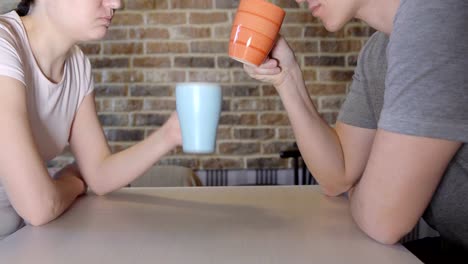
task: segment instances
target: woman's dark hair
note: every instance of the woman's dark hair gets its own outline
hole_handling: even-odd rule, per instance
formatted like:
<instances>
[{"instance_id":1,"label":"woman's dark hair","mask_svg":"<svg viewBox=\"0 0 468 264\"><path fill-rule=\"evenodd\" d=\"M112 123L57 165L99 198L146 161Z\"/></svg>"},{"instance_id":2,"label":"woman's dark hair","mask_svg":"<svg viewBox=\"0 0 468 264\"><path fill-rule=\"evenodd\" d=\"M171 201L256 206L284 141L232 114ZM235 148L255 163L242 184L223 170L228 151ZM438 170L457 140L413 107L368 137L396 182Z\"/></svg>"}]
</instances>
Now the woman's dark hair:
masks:
<instances>
[{"instance_id":1,"label":"woman's dark hair","mask_svg":"<svg viewBox=\"0 0 468 264\"><path fill-rule=\"evenodd\" d=\"M19 4L18 4L16 9L15 9L19 16L24 16L28 14L30 9L30 5L34 3L34 0L21 0Z\"/></svg>"}]
</instances>

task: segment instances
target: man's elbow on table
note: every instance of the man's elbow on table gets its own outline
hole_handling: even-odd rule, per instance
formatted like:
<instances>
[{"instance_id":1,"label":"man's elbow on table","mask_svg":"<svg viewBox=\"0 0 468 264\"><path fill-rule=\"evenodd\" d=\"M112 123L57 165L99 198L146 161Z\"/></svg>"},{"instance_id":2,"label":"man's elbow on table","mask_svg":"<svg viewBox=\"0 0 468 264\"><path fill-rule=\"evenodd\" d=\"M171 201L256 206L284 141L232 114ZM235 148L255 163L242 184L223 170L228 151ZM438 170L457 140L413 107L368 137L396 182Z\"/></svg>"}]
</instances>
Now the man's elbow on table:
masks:
<instances>
[{"instance_id":1,"label":"man's elbow on table","mask_svg":"<svg viewBox=\"0 0 468 264\"><path fill-rule=\"evenodd\" d=\"M359 215L351 209L351 212L355 221L362 231L370 237L380 243L390 245L397 243L402 237L411 231L412 227L404 223L399 220L394 218L382 219L382 217L370 214Z\"/></svg>"}]
</instances>

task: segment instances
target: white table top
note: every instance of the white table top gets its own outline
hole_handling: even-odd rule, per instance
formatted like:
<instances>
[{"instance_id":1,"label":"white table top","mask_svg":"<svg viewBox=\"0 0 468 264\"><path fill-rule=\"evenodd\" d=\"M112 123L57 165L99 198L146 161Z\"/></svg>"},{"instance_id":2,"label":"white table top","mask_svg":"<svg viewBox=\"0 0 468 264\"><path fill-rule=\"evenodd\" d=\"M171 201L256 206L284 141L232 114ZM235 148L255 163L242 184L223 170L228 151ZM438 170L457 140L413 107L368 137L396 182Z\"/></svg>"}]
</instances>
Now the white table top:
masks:
<instances>
[{"instance_id":1,"label":"white table top","mask_svg":"<svg viewBox=\"0 0 468 264\"><path fill-rule=\"evenodd\" d=\"M88 195L81 198L63 215L56 220L42 227L27 226L0 242L0 263L46 263L50 264L97 263L189 263L193 264L256 263L276 263L280 264L301 263L393 263L422 263L401 246L385 246L373 241L360 231L351 218L345 197L332 198L322 195L316 186L292 186L287 187L232 187L174 188L127 188L103 197Z\"/></svg>"}]
</instances>

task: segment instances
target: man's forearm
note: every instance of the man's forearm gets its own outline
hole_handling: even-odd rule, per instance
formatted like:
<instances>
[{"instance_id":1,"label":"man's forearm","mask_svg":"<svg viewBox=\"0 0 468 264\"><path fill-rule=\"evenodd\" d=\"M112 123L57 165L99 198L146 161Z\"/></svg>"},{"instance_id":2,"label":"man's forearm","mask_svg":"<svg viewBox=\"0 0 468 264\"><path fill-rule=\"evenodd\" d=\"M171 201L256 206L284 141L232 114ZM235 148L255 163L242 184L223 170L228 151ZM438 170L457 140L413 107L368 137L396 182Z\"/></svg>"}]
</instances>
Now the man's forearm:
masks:
<instances>
[{"instance_id":1,"label":"man's forearm","mask_svg":"<svg viewBox=\"0 0 468 264\"><path fill-rule=\"evenodd\" d=\"M287 81L283 83L283 87L277 88L287 111L302 156L304 160L316 179L328 194L333 195L341 193L347 190L349 184L345 177L345 170L343 153L337 133L320 117L307 92L299 67L297 69L290 73Z\"/></svg>"}]
</instances>

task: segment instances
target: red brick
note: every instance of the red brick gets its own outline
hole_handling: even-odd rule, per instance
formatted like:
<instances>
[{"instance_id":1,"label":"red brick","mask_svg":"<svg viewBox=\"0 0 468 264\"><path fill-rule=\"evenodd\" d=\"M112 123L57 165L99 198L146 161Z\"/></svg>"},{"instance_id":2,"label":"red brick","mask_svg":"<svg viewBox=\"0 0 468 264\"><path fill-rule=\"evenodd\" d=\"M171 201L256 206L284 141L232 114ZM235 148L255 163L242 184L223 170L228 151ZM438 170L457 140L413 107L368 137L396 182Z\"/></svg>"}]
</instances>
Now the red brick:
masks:
<instances>
[{"instance_id":1,"label":"red brick","mask_svg":"<svg viewBox=\"0 0 468 264\"><path fill-rule=\"evenodd\" d=\"M152 96L159 97L166 96L164 97L173 96L173 89L169 85L147 84L134 84L129 87L130 91L130 96L135 97L141 96L144 97L148 97Z\"/></svg>"},{"instance_id":2,"label":"red brick","mask_svg":"<svg viewBox=\"0 0 468 264\"><path fill-rule=\"evenodd\" d=\"M141 72L133 71L112 71L108 70L103 72L102 77L102 82L111 83L116 83L135 82L140 82L144 80L144 76Z\"/></svg>"},{"instance_id":3,"label":"red brick","mask_svg":"<svg viewBox=\"0 0 468 264\"><path fill-rule=\"evenodd\" d=\"M154 99L146 98L144 100L142 109L146 111L153 111L158 110L162 111L175 110L175 105L176 107L175 100L173 99L158 99L160 98Z\"/></svg>"},{"instance_id":4,"label":"red brick","mask_svg":"<svg viewBox=\"0 0 468 264\"><path fill-rule=\"evenodd\" d=\"M215 7L219 9L229 9L233 10L233 9L238 7L239 1L240 0L216 0L215 3Z\"/></svg>"},{"instance_id":5,"label":"red brick","mask_svg":"<svg viewBox=\"0 0 468 264\"><path fill-rule=\"evenodd\" d=\"M311 53L318 52L318 42L314 40L293 40L295 41L290 41L289 43L294 52L299 53Z\"/></svg>"},{"instance_id":6,"label":"red brick","mask_svg":"<svg viewBox=\"0 0 468 264\"><path fill-rule=\"evenodd\" d=\"M130 29L129 33L129 37L132 39L167 39L170 37L169 32L167 29L159 28L136 28L134 29Z\"/></svg>"},{"instance_id":7,"label":"red brick","mask_svg":"<svg viewBox=\"0 0 468 264\"><path fill-rule=\"evenodd\" d=\"M223 23L228 22L228 14L225 12L213 12L205 13L197 12L193 12L189 14L189 22L191 25L196 24L205 24L212 25L218 23Z\"/></svg>"},{"instance_id":8,"label":"red brick","mask_svg":"<svg viewBox=\"0 0 468 264\"><path fill-rule=\"evenodd\" d=\"M117 127L128 126L128 114L126 113L124 114L99 114L99 122L100 122L102 126L111 127Z\"/></svg>"},{"instance_id":9,"label":"red brick","mask_svg":"<svg viewBox=\"0 0 468 264\"><path fill-rule=\"evenodd\" d=\"M171 0L171 7L175 9L210 9L214 6L212 5L213 1L211 0L195 0L197 1L191 0Z\"/></svg>"},{"instance_id":10,"label":"red brick","mask_svg":"<svg viewBox=\"0 0 468 264\"><path fill-rule=\"evenodd\" d=\"M266 156L258 158L259 157L253 158L247 158L246 163L247 161L247 168L251 169L262 168L270 168L268 169L275 168L284 168L288 165L288 160L286 159L280 159L278 153L274 155Z\"/></svg>"},{"instance_id":11,"label":"red brick","mask_svg":"<svg viewBox=\"0 0 468 264\"><path fill-rule=\"evenodd\" d=\"M219 154L232 155L251 155L260 153L260 144L258 143L244 142L229 142L227 143L219 143L218 150L219 148Z\"/></svg>"},{"instance_id":12,"label":"red brick","mask_svg":"<svg viewBox=\"0 0 468 264\"><path fill-rule=\"evenodd\" d=\"M228 50L228 42L227 40L225 41L193 41L191 44L191 51L195 53L221 53L226 54Z\"/></svg>"},{"instance_id":13,"label":"red brick","mask_svg":"<svg viewBox=\"0 0 468 264\"><path fill-rule=\"evenodd\" d=\"M275 126L288 126L290 125L288 117L286 113L266 113L260 115L260 124L264 125Z\"/></svg>"},{"instance_id":14,"label":"red brick","mask_svg":"<svg viewBox=\"0 0 468 264\"><path fill-rule=\"evenodd\" d=\"M264 96L278 96L278 95L277 91L275 87L271 85L262 85L261 88L263 97Z\"/></svg>"},{"instance_id":15,"label":"red brick","mask_svg":"<svg viewBox=\"0 0 468 264\"><path fill-rule=\"evenodd\" d=\"M92 72L93 78L95 83L99 83L102 82L102 74L101 70L93 70Z\"/></svg>"},{"instance_id":16,"label":"red brick","mask_svg":"<svg viewBox=\"0 0 468 264\"><path fill-rule=\"evenodd\" d=\"M253 125L257 125L257 115L255 114L233 114L221 113L221 116L219 122L220 125L248 125L252 126Z\"/></svg>"},{"instance_id":17,"label":"red brick","mask_svg":"<svg viewBox=\"0 0 468 264\"><path fill-rule=\"evenodd\" d=\"M132 99L122 98L120 99L104 99L102 100L101 109L102 112L132 112L141 110L143 105L143 101L140 99Z\"/></svg>"},{"instance_id":18,"label":"red brick","mask_svg":"<svg viewBox=\"0 0 468 264\"><path fill-rule=\"evenodd\" d=\"M195 158L191 157L187 157L186 155L183 157L179 157L175 156L171 157L165 157L160 160L157 164L162 165L175 165L184 166L190 168L198 168L201 166L200 161Z\"/></svg>"},{"instance_id":19,"label":"red brick","mask_svg":"<svg viewBox=\"0 0 468 264\"><path fill-rule=\"evenodd\" d=\"M210 57L175 57L174 60L174 66L176 67L189 68L213 68L215 67L215 63L214 58Z\"/></svg>"},{"instance_id":20,"label":"red brick","mask_svg":"<svg viewBox=\"0 0 468 264\"><path fill-rule=\"evenodd\" d=\"M286 0L279 0L275 1L275 4L283 8L294 8L292 9L300 8L300 6L296 1Z\"/></svg>"},{"instance_id":21,"label":"red brick","mask_svg":"<svg viewBox=\"0 0 468 264\"><path fill-rule=\"evenodd\" d=\"M111 85L106 83L107 84L96 85L95 88L96 97L100 98L101 97L122 97L127 95L128 93L128 89L126 85L118 84Z\"/></svg>"},{"instance_id":22,"label":"red brick","mask_svg":"<svg viewBox=\"0 0 468 264\"><path fill-rule=\"evenodd\" d=\"M214 26L214 33L213 37L216 39L221 39L223 38L227 40L225 41L228 41L231 33L232 26L230 25L222 25L220 26Z\"/></svg>"},{"instance_id":23,"label":"red brick","mask_svg":"<svg viewBox=\"0 0 468 264\"><path fill-rule=\"evenodd\" d=\"M223 140L232 139L232 129L231 127L223 126L218 126L217 136L217 140Z\"/></svg>"},{"instance_id":24,"label":"red brick","mask_svg":"<svg viewBox=\"0 0 468 264\"><path fill-rule=\"evenodd\" d=\"M155 0L127 0L125 4L125 9L130 10L137 10L142 9L144 10L151 9L155 8ZM159 2L161 2L160 0Z\"/></svg>"},{"instance_id":25,"label":"red brick","mask_svg":"<svg viewBox=\"0 0 468 264\"><path fill-rule=\"evenodd\" d=\"M279 98L277 99L267 99L253 98L249 98L247 99L234 99L232 103L232 110L235 111L273 111L278 109L279 101L278 103Z\"/></svg>"},{"instance_id":26,"label":"red brick","mask_svg":"<svg viewBox=\"0 0 468 264\"><path fill-rule=\"evenodd\" d=\"M132 65L133 63L133 67L141 67L160 68L167 68L171 67L171 62L170 58L166 57L135 57L137 58L133 58Z\"/></svg>"},{"instance_id":27,"label":"red brick","mask_svg":"<svg viewBox=\"0 0 468 264\"><path fill-rule=\"evenodd\" d=\"M292 38L299 38L303 36L303 26L295 26L283 25L280 31L280 34L287 39Z\"/></svg>"},{"instance_id":28,"label":"red brick","mask_svg":"<svg viewBox=\"0 0 468 264\"><path fill-rule=\"evenodd\" d=\"M322 95L328 95L345 94L346 92L346 85L344 84L328 84L315 83L311 84L308 84L307 87L309 94L317 96Z\"/></svg>"},{"instance_id":29,"label":"red brick","mask_svg":"<svg viewBox=\"0 0 468 264\"><path fill-rule=\"evenodd\" d=\"M93 55L100 54L101 50L101 44L99 43L81 43L79 46L83 52L87 55Z\"/></svg>"},{"instance_id":30,"label":"red brick","mask_svg":"<svg viewBox=\"0 0 468 264\"><path fill-rule=\"evenodd\" d=\"M321 40L320 43L320 48L321 52L332 52L336 53L353 52L360 51L362 47L362 42L359 40Z\"/></svg>"},{"instance_id":31,"label":"red brick","mask_svg":"<svg viewBox=\"0 0 468 264\"><path fill-rule=\"evenodd\" d=\"M278 138L281 139L295 139L295 136L293 131L291 127L280 127L282 128L278 128Z\"/></svg>"},{"instance_id":32,"label":"red brick","mask_svg":"<svg viewBox=\"0 0 468 264\"><path fill-rule=\"evenodd\" d=\"M143 52L143 44L141 43L105 43L104 46L104 54L111 55L132 54L142 54Z\"/></svg>"},{"instance_id":33,"label":"red brick","mask_svg":"<svg viewBox=\"0 0 468 264\"><path fill-rule=\"evenodd\" d=\"M192 26L184 26L180 27L172 27L170 30L171 39L191 39L210 38L211 36L211 29L206 27L200 28L196 28Z\"/></svg>"},{"instance_id":34,"label":"red brick","mask_svg":"<svg viewBox=\"0 0 468 264\"><path fill-rule=\"evenodd\" d=\"M186 24L187 20L187 15L183 12L167 12L163 11L165 12L154 12L147 15L147 24L160 26L161 25L169 25Z\"/></svg>"},{"instance_id":35,"label":"red brick","mask_svg":"<svg viewBox=\"0 0 468 264\"><path fill-rule=\"evenodd\" d=\"M364 24L360 24L354 25L356 24L351 24L347 26L346 27L346 37L368 37L372 35L375 31L371 28L368 26Z\"/></svg>"},{"instance_id":36,"label":"red brick","mask_svg":"<svg viewBox=\"0 0 468 264\"><path fill-rule=\"evenodd\" d=\"M235 139L246 140L264 140L271 139L275 137L275 130L272 128L234 128L234 137Z\"/></svg>"},{"instance_id":37,"label":"red brick","mask_svg":"<svg viewBox=\"0 0 468 264\"><path fill-rule=\"evenodd\" d=\"M344 67L345 65L345 57L343 56L333 56L323 55L320 55L316 56L306 56L304 59L304 65L307 66L339 66Z\"/></svg>"},{"instance_id":38,"label":"red brick","mask_svg":"<svg viewBox=\"0 0 468 264\"><path fill-rule=\"evenodd\" d=\"M240 158L226 158L222 157L224 158L215 158L201 159L201 167L204 169L236 169L240 168L244 166L244 161Z\"/></svg>"},{"instance_id":39,"label":"red brick","mask_svg":"<svg viewBox=\"0 0 468 264\"><path fill-rule=\"evenodd\" d=\"M354 73L354 71L348 70L320 70L319 75L319 80L322 81L327 81L344 82L348 82L352 80L352 77Z\"/></svg>"},{"instance_id":40,"label":"red brick","mask_svg":"<svg viewBox=\"0 0 468 264\"><path fill-rule=\"evenodd\" d=\"M92 67L96 69L103 68L128 68L130 64L129 62L129 58L109 58L103 57L105 58L91 58L90 60Z\"/></svg>"},{"instance_id":41,"label":"red brick","mask_svg":"<svg viewBox=\"0 0 468 264\"><path fill-rule=\"evenodd\" d=\"M153 113L149 114L145 113L137 113L133 114L133 125L138 127L139 126L160 126L164 124L167 120L169 118L169 114L161 114Z\"/></svg>"},{"instance_id":42,"label":"red brick","mask_svg":"<svg viewBox=\"0 0 468 264\"><path fill-rule=\"evenodd\" d=\"M225 97L229 96L236 97L242 97L259 96L260 94L260 90L258 86L253 84L246 84L244 85L224 85L223 88L223 96Z\"/></svg>"},{"instance_id":43,"label":"red brick","mask_svg":"<svg viewBox=\"0 0 468 264\"><path fill-rule=\"evenodd\" d=\"M312 81L316 81L317 79L317 73L316 69L311 70L309 69L303 69L303 75L304 81L308 82Z\"/></svg>"},{"instance_id":44,"label":"red brick","mask_svg":"<svg viewBox=\"0 0 468 264\"><path fill-rule=\"evenodd\" d=\"M321 38L343 38L344 36L344 31L340 30L336 32L330 32L322 25L309 25L305 27L304 35L305 37L316 38L320 37Z\"/></svg>"},{"instance_id":45,"label":"red brick","mask_svg":"<svg viewBox=\"0 0 468 264\"><path fill-rule=\"evenodd\" d=\"M128 29L126 28L110 28L107 33L104 40L127 40L128 38Z\"/></svg>"},{"instance_id":46,"label":"red brick","mask_svg":"<svg viewBox=\"0 0 468 264\"><path fill-rule=\"evenodd\" d=\"M291 10L287 12L283 23L286 24L303 24L319 23L319 21L315 18L312 15L308 10Z\"/></svg>"},{"instance_id":47,"label":"red brick","mask_svg":"<svg viewBox=\"0 0 468 264\"><path fill-rule=\"evenodd\" d=\"M178 42L148 42L150 43L146 43L146 49L147 53L151 54L162 53L166 54L169 53L188 53L189 49L186 43Z\"/></svg>"},{"instance_id":48,"label":"red brick","mask_svg":"<svg viewBox=\"0 0 468 264\"><path fill-rule=\"evenodd\" d=\"M142 25L143 23L143 15L141 14L125 12L124 11L122 12L117 12L112 20L112 27L119 26L133 26Z\"/></svg>"},{"instance_id":49,"label":"red brick","mask_svg":"<svg viewBox=\"0 0 468 264\"><path fill-rule=\"evenodd\" d=\"M149 70L144 73L144 78L145 82L150 83L165 83L178 82L182 82L186 80L185 75L186 77L186 73L183 71L168 70L160 71Z\"/></svg>"},{"instance_id":50,"label":"red brick","mask_svg":"<svg viewBox=\"0 0 468 264\"><path fill-rule=\"evenodd\" d=\"M230 76L229 72L211 71L207 71L203 70L205 71L190 71L189 74L189 81L198 82L208 82L225 83L230 82Z\"/></svg>"},{"instance_id":51,"label":"red brick","mask_svg":"<svg viewBox=\"0 0 468 264\"><path fill-rule=\"evenodd\" d=\"M282 151L287 149L291 149L293 147L294 143L294 141L274 141L272 142L266 142L262 143L263 154L278 154Z\"/></svg>"}]
</instances>

